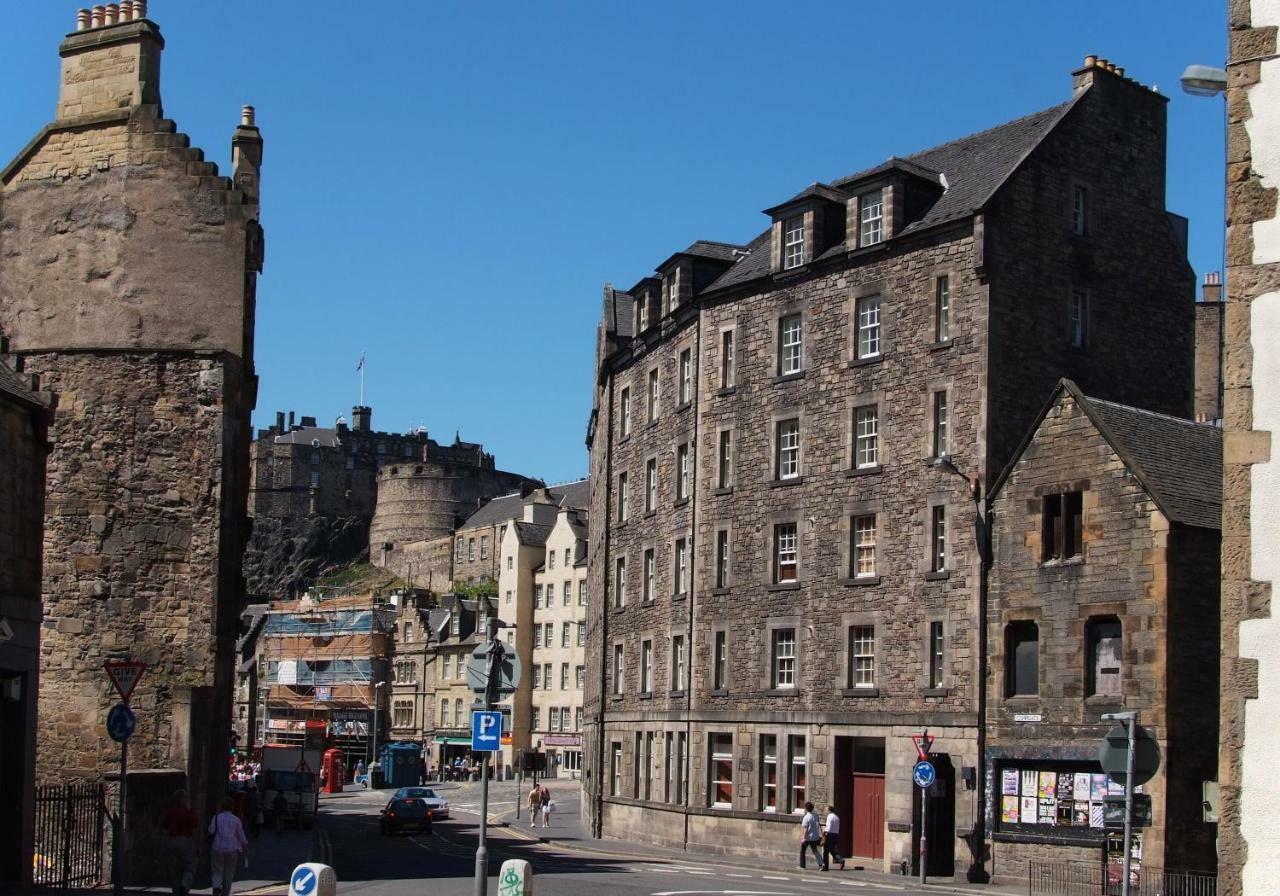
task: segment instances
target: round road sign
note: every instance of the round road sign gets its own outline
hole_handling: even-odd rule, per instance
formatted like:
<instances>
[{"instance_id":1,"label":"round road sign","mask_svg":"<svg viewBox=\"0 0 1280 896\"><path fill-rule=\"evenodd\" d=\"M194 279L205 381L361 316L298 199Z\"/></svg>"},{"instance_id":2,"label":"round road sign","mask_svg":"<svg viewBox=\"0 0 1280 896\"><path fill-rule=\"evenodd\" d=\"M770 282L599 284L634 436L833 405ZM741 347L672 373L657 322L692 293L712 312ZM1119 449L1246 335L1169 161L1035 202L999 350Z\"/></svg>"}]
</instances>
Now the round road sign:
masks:
<instances>
[{"instance_id":1,"label":"round road sign","mask_svg":"<svg viewBox=\"0 0 1280 896\"><path fill-rule=\"evenodd\" d=\"M925 760L921 760L914 765L913 772L913 779L916 785L922 789L926 789L930 787L935 783L936 777L936 772L932 763Z\"/></svg>"},{"instance_id":2,"label":"round road sign","mask_svg":"<svg viewBox=\"0 0 1280 896\"><path fill-rule=\"evenodd\" d=\"M1099 751L1099 761L1103 769L1113 781L1121 785L1125 783L1127 763L1128 735L1124 725L1112 728L1103 738ZM1134 766L1134 786L1144 784L1152 778L1160 765L1161 755L1158 743L1147 729L1137 726L1135 733Z\"/></svg>"},{"instance_id":3,"label":"round road sign","mask_svg":"<svg viewBox=\"0 0 1280 896\"><path fill-rule=\"evenodd\" d=\"M134 732L136 725L136 719L130 707L122 702L112 707L106 718L106 725L110 738L117 742L123 742L129 739Z\"/></svg>"}]
</instances>

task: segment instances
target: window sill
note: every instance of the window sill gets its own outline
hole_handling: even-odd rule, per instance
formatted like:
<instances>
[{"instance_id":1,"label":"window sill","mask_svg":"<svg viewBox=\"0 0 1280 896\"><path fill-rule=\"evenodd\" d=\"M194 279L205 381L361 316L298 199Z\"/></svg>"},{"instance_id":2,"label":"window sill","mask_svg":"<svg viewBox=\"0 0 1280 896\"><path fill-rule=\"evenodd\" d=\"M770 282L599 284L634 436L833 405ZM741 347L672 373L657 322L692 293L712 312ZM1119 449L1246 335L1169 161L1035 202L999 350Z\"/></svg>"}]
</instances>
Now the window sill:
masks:
<instances>
[{"instance_id":1,"label":"window sill","mask_svg":"<svg viewBox=\"0 0 1280 896\"><path fill-rule=\"evenodd\" d=\"M1123 696L1119 695L1091 695L1084 698L1086 707L1092 709L1105 709L1122 706L1124 702Z\"/></svg>"},{"instance_id":2,"label":"window sill","mask_svg":"<svg viewBox=\"0 0 1280 896\"><path fill-rule=\"evenodd\" d=\"M850 368L857 368L871 366L881 363L885 360L886 354L881 353L876 355L863 358L855 358L850 360L847 365Z\"/></svg>"},{"instance_id":3,"label":"window sill","mask_svg":"<svg viewBox=\"0 0 1280 896\"><path fill-rule=\"evenodd\" d=\"M803 483L804 478L802 475L784 479L774 479L769 482L769 488L779 488L799 485Z\"/></svg>"},{"instance_id":4,"label":"window sill","mask_svg":"<svg viewBox=\"0 0 1280 896\"><path fill-rule=\"evenodd\" d=\"M771 384L779 384L804 379L806 375L806 370L801 370L796 372L787 374L781 374L773 377L770 381Z\"/></svg>"},{"instance_id":5,"label":"window sill","mask_svg":"<svg viewBox=\"0 0 1280 896\"><path fill-rule=\"evenodd\" d=\"M849 577L837 579L839 584L846 587L868 587L881 585L881 576L865 576L863 577Z\"/></svg>"},{"instance_id":6,"label":"window sill","mask_svg":"<svg viewBox=\"0 0 1280 896\"><path fill-rule=\"evenodd\" d=\"M619 438L619 445L624 445L630 441L632 433L628 432Z\"/></svg>"},{"instance_id":7,"label":"window sill","mask_svg":"<svg viewBox=\"0 0 1280 896\"><path fill-rule=\"evenodd\" d=\"M879 697L879 687L864 687L856 688L845 688L841 690L842 696L853 697Z\"/></svg>"},{"instance_id":8,"label":"window sill","mask_svg":"<svg viewBox=\"0 0 1280 896\"><path fill-rule=\"evenodd\" d=\"M611 702L620 702L624 699L624 695L615 693L611 695Z\"/></svg>"},{"instance_id":9,"label":"window sill","mask_svg":"<svg viewBox=\"0 0 1280 896\"><path fill-rule=\"evenodd\" d=\"M924 576L926 582L939 581L944 581L949 579L950 574L949 570L928 571Z\"/></svg>"},{"instance_id":10,"label":"window sill","mask_svg":"<svg viewBox=\"0 0 1280 896\"><path fill-rule=\"evenodd\" d=\"M946 697L951 695L951 689L946 687L942 687L940 688L923 688L921 691L921 695L927 697Z\"/></svg>"},{"instance_id":11,"label":"window sill","mask_svg":"<svg viewBox=\"0 0 1280 896\"><path fill-rule=\"evenodd\" d=\"M731 593L731 587L720 587L718 588L713 588L710 592L711 596L723 596Z\"/></svg>"},{"instance_id":12,"label":"window sill","mask_svg":"<svg viewBox=\"0 0 1280 896\"><path fill-rule=\"evenodd\" d=\"M714 489L712 494L715 496L723 496L732 495L734 491L734 486L727 486Z\"/></svg>"},{"instance_id":13,"label":"window sill","mask_svg":"<svg viewBox=\"0 0 1280 896\"><path fill-rule=\"evenodd\" d=\"M682 601L688 598L688 592L684 592L682 593L675 593L671 596L673 601Z\"/></svg>"},{"instance_id":14,"label":"window sill","mask_svg":"<svg viewBox=\"0 0 1280 896\"><path fill-rule=\"evenodd\" d=\"M954 344L954 339L947 339L932 343L927 347L928 351L933 352L942 351L951 348Z\"/></svg>"},{"instance_id":15,"label":"window sill","mask_svg":"<svg viewBox=\"0 0 1280 896\"><path fill-rule=\"evenodd\" d=\"M610 609L614 615L619 615L624 613L626 609L625 605L620 606L615 606Z\"/></svg>"},{"instance_id":16,"label":"window sill","mask_svg":"<svg viewBox=\"0 0 1280 896\"><path fill-rule=\"evenodd\" d=\"M681 698L685 697L685 691L682 689L678 689L670 691L668 696L672 698Z\"/></svg>"},{"instance_id":17,"label":"window sill","mask_svg":"<svg viewBox=\"0 0 1280 896\"><path fill-rule=\"evenodd\" d=\"M679 508L688 505L690 499L687 497L686 497L675 500L673 503L673 507Z\"/></svg>"},{"instance_id":18,"label":"window sill","mask_svg":"<svg viewBox=\"0 0 1280 896\"><path fill-rule=\"evenodd\" d=\"M721 688L719 689L713 689L709 692L709 696L727 697L729 692L727 688Z\"/></svg>"},{"instance_id":19,"label":"window sill","mask_svg":"<svg viewBox=\"0 0 1280 896\"><path fill-rule=\"evenodd\" d=\"M1038 706L1040 702L1040 698L1039 694L1021 694L1008 696L1004 697L1004 703L1009 706L1020 708Z\"/></svg>"},{"instance_id":20,"label":"window sill","mask_svg":"<svg viewBox=\"0 0 1280 896\"><path fill-rule=\"evenodd\" d=\"M736 390L736 386L726 386L719 389L715 392L716 397L726 397L735 394Z\"/></svg>"},{"instance_id":21,"label":"window sill","mask_svg":"<svg viewBox=\"0 0 1280 896\"><path fill-rule=\"evenodd\" d=\"M659 422L660 415L648 420L644 424L645 428L651 429L656 427Z\"/></svg>"},{"instance_id":22,"label":"window sill","mask_svg":"<svg viewBox=\"0 0 1280 896\"><path fill-rule=\"evenodd\" d=\"M883 473L884 468L880 463L872 466L851 468L845 471L846 477L855 477L877 475Z\"/></svg>"},{"instance_id":23,"label":"window sill","mask_svg":"<svg viewBox=\"0 0 1280 896\"><path fill-rule=\"evenodd\" d=\"M800 586L800 581L793 581L791 582L776 583L766 586L766 591L771 592L792 591L799 590Z\"/></svg>"},{"instance_id":24,"label":"window sill","mask_svg":"<svg viewBox=\"0 0 1280 896\"><path fill-rule=\"evenodd\" d=\"M678 405L675 409L677 413L681 413L688 410L693 404L692 400L686 401Z\"/></svg>"},{"instance_id":25,"label":"window sill","mask_svg":"<svg viewBox=\"0 0 1280 896\"><path fill-rule=\"evenodd\" d=\"M800 689L795 687L785 688L771 687L764 692L769 696L786 697L794 697L800 695Z\"/></svg>"},{"instance_id":26,"label":"window sill","mask_svg":"<svg viewBox=\"0 0 1280 896\"><path fill-rule=\"evenodd\" d=\"M1043 561L1040 565L1042 569L1065 568L1063 567L1082 566L1084 563L1084 557L1078 554L1064 559L1053 558Z\"/></svg>"},{"instance_id":27,"label":"window sill","mask_svg":"<svg viewBox=\"0 0 1280 896\"><path fill-rule=\"evenodd\" d=\"M642 516L643 519L648 519L656 516L656 509L651 509L644 512Z\"/></svg>"},{"instance_id":28,"label":"window sill","mask_svg":"<svg viewBox=\"0 0 1280 896\"><path fill-rule=\"evenodd\" d=\"M654 696L653 692L642 692L637 695L638 700L651 700Z\"/></svg>"},{"instance_id":29,"label":"window sill","mask_svg":"<svg viewBox=\"0 0 1280 896\"><path fill-rule=\"evenodd\" d=\"M625 528L630 518L616 521L615 526L618 529Z\"/></svg>"}]
</instances>

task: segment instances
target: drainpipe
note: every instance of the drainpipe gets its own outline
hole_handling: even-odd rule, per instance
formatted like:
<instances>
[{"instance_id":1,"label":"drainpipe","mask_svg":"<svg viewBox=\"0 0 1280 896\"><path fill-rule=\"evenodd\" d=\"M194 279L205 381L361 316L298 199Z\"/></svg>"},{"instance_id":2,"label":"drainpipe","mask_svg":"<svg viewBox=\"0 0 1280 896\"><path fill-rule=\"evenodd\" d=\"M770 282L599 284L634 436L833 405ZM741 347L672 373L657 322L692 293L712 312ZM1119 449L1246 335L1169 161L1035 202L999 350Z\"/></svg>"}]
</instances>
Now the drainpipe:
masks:
<instances>
[{"instance_id":1,"label":"drainpipe","mask_svg":"<svg viewBox=\"0 0 1280 896\"><path fill-rule=\"evenodd\" d=\"M685 726L686 730L685 757L691 752L692 738L692 718L694 627L695 606L698 594L697 555L696 547L700 505L698 498L698 471L701 465L701 444L699 436L701 418L700 411L700 369L697 362L701 357L701 310L699 308L695 326L693 355L696 371L693 381L694 418L692 440L694 454L691 484L691 526L689 538L689 577L690 593L687 608L688 615L685 654ZM677 768L683 763L685 773L681 781L684 790L682 847L687 851L689 847L689 828L690 824L689 799L690 788L688 778L691 773L691 763L684 757L676 756ZM670 770L665 768L663 772L669 776Z\"/></svg>"},{"instance_id":2,"label":"drainpipe","mask_svg":"<svg viewBox=\"0 0 1280 896\"><path fill-rule=\"evenodd\" d=\"M608 579L610 563L612 492L612 459L614 418L613 397L613 375L611 370L605 380L607 420L605 428L604 501L602 514L604 534L602 548L603 559L599 590L596 602L600 609L601 628L599 658L599 695L596 725L597 747L597 759L595 787L595 808L592 835L598 839L602 838L602 819L604 795L605 749L604 727L607 692L607 666L609 658L608 625L609 614L608 597Z\"/></svg>"}]
</instances>

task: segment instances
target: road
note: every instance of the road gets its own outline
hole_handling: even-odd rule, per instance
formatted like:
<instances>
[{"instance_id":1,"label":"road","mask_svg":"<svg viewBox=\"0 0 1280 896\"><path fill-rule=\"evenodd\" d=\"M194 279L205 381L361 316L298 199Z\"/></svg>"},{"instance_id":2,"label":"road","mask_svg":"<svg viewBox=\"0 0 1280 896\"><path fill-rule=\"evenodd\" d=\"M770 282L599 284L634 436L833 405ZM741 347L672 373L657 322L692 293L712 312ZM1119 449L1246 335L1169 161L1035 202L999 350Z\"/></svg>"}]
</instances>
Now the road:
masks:
<instances>
[{"instance_id":1,"label":"road","mask_svg":"<svg viewBox=\"0 0 1280 896\"><path fill-rule=\"evenodd\" d=\"M861 878L852 872L783 871L752 867L749 861L639 855L612 848L608 841L585 840L554 822L549 834L557 840L547 843L531 840L526 816L509 826L489 826L490 858L488 896L496 896L496 876L503 860L516 857L529 861L534 868L534 892L540 896L597 896L606 887L610 896L846 896L907 896L911 894L949 892L945 889L919 888L913 881ZM322 800L320 858L336 868L340 893L368 896L469 896L473 893L480 788L468 785L440 792L450 800L453 818L436 822L432 835L413 832L384 837L378 831L378 811L389 796L389 791L350 793ZM514 784L496 785L490 817L506 815L513 809L517 792ZM556 788L557 812L577 814L577 789L568 785Z\"/></svg>"}]
</instances>

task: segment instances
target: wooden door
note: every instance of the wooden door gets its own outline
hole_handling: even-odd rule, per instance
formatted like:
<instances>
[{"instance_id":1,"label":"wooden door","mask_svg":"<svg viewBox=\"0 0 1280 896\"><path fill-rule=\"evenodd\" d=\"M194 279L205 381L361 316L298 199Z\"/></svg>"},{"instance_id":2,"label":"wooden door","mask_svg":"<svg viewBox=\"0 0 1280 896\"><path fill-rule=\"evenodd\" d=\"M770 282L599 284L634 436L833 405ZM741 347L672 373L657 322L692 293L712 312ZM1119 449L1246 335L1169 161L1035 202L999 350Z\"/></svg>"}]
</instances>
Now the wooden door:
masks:
<instances>
[{"instance_id":1,"label":"wooden door","mask_svg":"<svg viewBox=\"0 0 1280 896\"><path fill-rule=\"evenodd\" d=\"M881 774L854 773L853 778L853 799L852 822L853 844L852 854L859 857L878 859L883 858L884 852L885 804L885 777Z\"/></svg>"}]
</instances>

